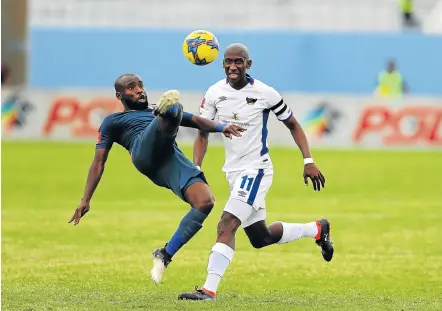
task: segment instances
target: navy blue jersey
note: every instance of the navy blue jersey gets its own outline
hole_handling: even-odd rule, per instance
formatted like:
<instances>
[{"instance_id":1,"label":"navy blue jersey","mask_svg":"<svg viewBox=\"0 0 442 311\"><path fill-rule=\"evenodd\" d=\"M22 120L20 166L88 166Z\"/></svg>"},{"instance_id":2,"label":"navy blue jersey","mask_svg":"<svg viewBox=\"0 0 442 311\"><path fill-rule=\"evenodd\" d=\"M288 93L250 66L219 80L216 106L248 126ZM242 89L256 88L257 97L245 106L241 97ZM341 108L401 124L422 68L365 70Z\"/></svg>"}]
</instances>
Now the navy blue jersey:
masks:
<instances>
[{"instance_id":1,"label":"navy blue jersey","mask_svg":"<svg viewBox=\"0 0 442 311\"><path fill-rule=\"evenodd\" d=\"M111 149L114 142L119 144L130 152L135 140L139 135L152 121L155 117L153 114L151 109L148 109L139 111L133 110L115 113L107 116L103 121L99 129L99 134L96 149Z\"/></svg>"}]
</instances>

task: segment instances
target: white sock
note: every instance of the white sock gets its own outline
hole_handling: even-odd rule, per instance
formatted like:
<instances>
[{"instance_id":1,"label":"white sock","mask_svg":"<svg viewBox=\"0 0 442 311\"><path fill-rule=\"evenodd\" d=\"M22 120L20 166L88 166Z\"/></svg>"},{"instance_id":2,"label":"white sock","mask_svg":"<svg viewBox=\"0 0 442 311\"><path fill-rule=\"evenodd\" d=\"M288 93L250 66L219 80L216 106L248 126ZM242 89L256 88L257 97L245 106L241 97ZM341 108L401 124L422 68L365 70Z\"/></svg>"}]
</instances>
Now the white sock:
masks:
<instances>
[{"instance_id":1,"label":"white sock","mask_svg":"<svg viewBox=\"0 0 442 311\"><path fill-rule=\"evenodd\" d=\"M276 243L281 244L290 242L299 239L303 237L309 237L314 238L318 234L318 230L316 222L306 223L307 224L291 223L287 223L281 222L283 229L283 233L281 239Z\"/></svg>"},{"instance_id":2,"label":"white sock","mask_svg":"<svg viewBox=\"0 0 442 311\"><path fill-rule=\"evenodd\" d=\"M222 277L233 258L234 254L234 250L228 246L222 243L216 243L213 247L209 259L207 271L208 273L205 284L203 286L204 289L209 291L215 295Z\"/></svg>"}]
</instances>

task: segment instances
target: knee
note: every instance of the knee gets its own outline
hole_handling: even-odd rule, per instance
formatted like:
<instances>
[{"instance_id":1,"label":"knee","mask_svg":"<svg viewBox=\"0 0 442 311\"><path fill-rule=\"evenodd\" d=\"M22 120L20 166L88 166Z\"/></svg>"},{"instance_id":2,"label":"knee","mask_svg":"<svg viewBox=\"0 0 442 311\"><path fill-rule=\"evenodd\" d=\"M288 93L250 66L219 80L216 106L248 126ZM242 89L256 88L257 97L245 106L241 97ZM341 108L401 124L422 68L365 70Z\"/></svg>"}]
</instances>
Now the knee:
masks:
<instances>
[{"instance_id":1,"label":"knee","mask_svg":"<svg viewBox=\"0 0 442 311\"><path fill-rule=\"evenodd\" d=\"M249 226L246 230L247 235L251 244L254 248L259 249L270 245L274 243L270 232L264 227L265 230L254 230L250 231L250 227Z\"/></svg>"},{"instance_id":2,"label":"knee","mask_svg":"<svg viewBox=\"0 0 442 311\"><path fill-rule=\"evenodd\" d=\"M250 241L251 244L254 248L259 249L263 247L264 247L263 243L261 239L251 238Z\"/></svg>"},{"instance_id":3,"label":"knee","mask_svg":"<svg viewBox=\"0 0 442 311\"><path fill-rule=\"evenodd\" d=\"M241 225L241 221L236 217L233 215L229 213L224 213L219 223L218 224L218 238L225 236L231 236L235 235L237 228Z\"/></svg>"},{"instance_id":4,"label":"knee","mask_svg":"<svg viewBox=\"0 0 442 311\"><path fill-rule=\"evenodd\" d=\"M210 213L214 206L215 199L213 195L206 195L199 198L192 204L194 208L203 213L207 215Z\"/></svg>"},{"instance_id":5,"label":"knee","mask_svg":"<svg viewBox=\"0 0 442 311\"><path fill-rule=\"evenodd\" d=\"M254 248L259 249L267 246L273 243L267 238L251 238L250 241L251 244Z\"/></svg>"}]
</instances>

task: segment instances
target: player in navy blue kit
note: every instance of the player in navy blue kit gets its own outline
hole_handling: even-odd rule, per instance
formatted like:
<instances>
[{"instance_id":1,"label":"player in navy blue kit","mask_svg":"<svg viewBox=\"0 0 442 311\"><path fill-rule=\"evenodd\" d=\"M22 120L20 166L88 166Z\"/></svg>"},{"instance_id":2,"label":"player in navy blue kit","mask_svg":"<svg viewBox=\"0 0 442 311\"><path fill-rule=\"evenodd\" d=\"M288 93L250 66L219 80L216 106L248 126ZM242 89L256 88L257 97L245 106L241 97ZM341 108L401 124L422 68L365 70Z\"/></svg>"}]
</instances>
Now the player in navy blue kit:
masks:
<instances>
[{"instance_id":1,"label":"player in navy blue kit","mask_svg":"<svg viewBox=\"0 0 442 311\"><path fill-rule=\"evenodd\" d=\"M151 273L153 279L157 284L161 281L163 272L177 251L185 244L202 228L202 224L214 206L214 198L203 174L180 150L175 141L179 126L191 127L208 132L222 132L226 137L239 136L243 129L237 126L218 123L214 121L205 119L183 111L183 106L178 102L180 94L176 91L169 91L164 93L155 108L150 108L142 80L135 74L124 74L115 81L116 97L123 103L124 111L108 115L103 121L99 130L94 159L90 167L84 194L69 223L73 222L76 226L82 217L90 210L90 201L103 173L108 154L114 142L127 149L136 168L158 186L168 188L183 200L191 205L191 209L182 219L177 230L165 247L153 252L154 266Z\"/></svg>"}]
</instances>

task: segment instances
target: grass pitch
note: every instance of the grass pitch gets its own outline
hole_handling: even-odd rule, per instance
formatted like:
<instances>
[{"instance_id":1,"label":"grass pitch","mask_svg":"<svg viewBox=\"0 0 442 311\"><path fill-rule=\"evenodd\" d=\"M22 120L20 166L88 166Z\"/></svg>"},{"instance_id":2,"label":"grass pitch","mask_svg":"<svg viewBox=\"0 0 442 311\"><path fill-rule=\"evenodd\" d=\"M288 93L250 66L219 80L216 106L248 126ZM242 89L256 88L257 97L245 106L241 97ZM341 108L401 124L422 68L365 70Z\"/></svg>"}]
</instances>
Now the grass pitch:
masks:
<instances>
[{"instance_id":1,"label":"grass pitch","mask_svg":"<svg viewBox=\"0 0 442 311\"><path fill-rule=\"evenodd\" d=\"M151 267L151 251L168 240L188 207L167 190L158 188L137 172L130 162L128 154L117 145L111 152L102 181L92 201L90 212L76 228L67 224L82 195L88 169L94 153L94 144L18 143L2 142L2 310L289 310L442 310L442 245L440 241L442 218L441 152L315 151L313 156L328 180L325 190L317 193L302 184L302 158L296 149L272 149L271 153L275 167L274 184L268 196L268 221L309 222L324 216L332 220L332 235L335 245L335 256L332 262L325 263L311 238L255 251L249 244L243 232L239 231L235 257L220 285L217 302L184 302L176 300L178 294L204 282L208 255L216 236L216 224L228 195L228 185L221 170L224 154L223 148L211 146L203 166L216 198L216 207L198 235L179 252L165 274L164 285L153 286L148 274ZM185 153L191 157L191 148L184 148Z\"/></svg>"}]
</instances>

